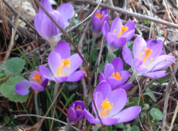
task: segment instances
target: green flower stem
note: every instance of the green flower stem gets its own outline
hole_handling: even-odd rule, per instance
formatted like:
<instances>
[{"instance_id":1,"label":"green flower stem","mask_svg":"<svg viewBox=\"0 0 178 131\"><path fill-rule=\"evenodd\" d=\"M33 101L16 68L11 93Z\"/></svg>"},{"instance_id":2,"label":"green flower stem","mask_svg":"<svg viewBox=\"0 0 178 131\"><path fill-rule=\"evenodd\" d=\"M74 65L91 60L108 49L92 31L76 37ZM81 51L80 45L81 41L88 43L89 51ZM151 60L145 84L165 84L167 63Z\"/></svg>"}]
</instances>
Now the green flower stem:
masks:
<instances>
[{"instance_id":1,"label":"green flower stem","mask_svg":"<svg viewBox=\"0 0 178 131\"><path fill-rule=\"evenodd\" d=\"M35 110L37 115L40 115L38 103L38 92L33 93L35 94ZM36 118L37 122L41 119L40 118Z\"/></svg>"},{"instance_id":2,"label":"green flower stem","mask_svg":"<svg viewBox=\"0 0 178 131\"><path fill-rule=\"evenodd\" d=\"M53 95L53 100L54 100L58 92L60 82L59 84L59 82L55 82L55 85Z\"/></svg>"},{"instance_id":3,"label":"green flower stem","mask_svg":"<svg viewBox=\"0 0 178 131\"><path fill-rule=\"evenodd\" d=\"M71 124L68 123L65 127L65 131L69 131L71 127Z\"/></svg>"},{"instance_id":4,"label":"green flower stem","mask_svg":"<svg viewBox=\"0 0 178 131\"><path fill-rule=\"evenodd\" d=\"M90 56L92 54L94 47L97 36L97 35L94 31L92 34L93 38L92 39L91 51L90 49Z\"/></svg>"}]
</instances>

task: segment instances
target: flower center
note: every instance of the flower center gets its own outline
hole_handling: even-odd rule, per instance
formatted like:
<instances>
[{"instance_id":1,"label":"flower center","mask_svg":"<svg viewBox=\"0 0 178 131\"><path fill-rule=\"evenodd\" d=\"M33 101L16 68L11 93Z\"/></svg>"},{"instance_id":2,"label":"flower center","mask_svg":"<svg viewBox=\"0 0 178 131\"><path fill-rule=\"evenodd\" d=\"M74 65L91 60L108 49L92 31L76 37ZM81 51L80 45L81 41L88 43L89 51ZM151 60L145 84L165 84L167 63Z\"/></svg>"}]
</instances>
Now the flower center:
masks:
<instances>
[{"instance_id":1,"label":"flower center","mask_svg":"<svg viewBox=\"0 0 178 131\"><path fill-rule=\"evenodd\" d=\"M57 75L60 76L65 76L63 75L67 74L68 70L69 72L70 66L70 59L63 59L60 66L57 68ZM65 67L66 65L68 68L63 74L63 71Z\"/></svg>"},{"instance_id":2,"label":"flower center","mask_svg":"<svg viewBox=\"0 0 178 131\"><path fill-rule=\"evenodd\" d=\"M102 16L100 12L99 12L95 15L99 18L103 17Z\"/></svg>"},{"instance_id":3,"label":"flower center","mask_svg":"<svg viewBox=\"0 0 178 131\"><path fill-rule=\"evenodd\" d=\"M145 56L142 61L145 63L150 56L152 52L153 51L148 48L143 49L146 51L141 53L140 54L138 57L139 59L144 53L145 55ZM153 60L152 56L150 61L146 66L150 65L150 64Z\"/></svg>"},{"instance_id":4,"label":"flower center","mask_svg":"<svg viewBox=\"0 0 178 131\"><path fill-rule=\"evenodd\" d=\"M122 24L121 29L118 35L119 38L124 32L125 32L129 29L128 28L127 26L123 26ZM114 29L113 34L115 33L116 29Z\"/></svg>"},{"instance_id":5,"label":"flower center","mask_svg":"<svg viewBox=\"0 0 178 131\"><path fill-rule=\"evenodd\" d=\"M36 84L41 84L42 80L41 79L41 74L35 73L33 78L32 76L32 81L38 83Z\"/></svg>"},{"instance_id":6,"label":"flower center","mask_svg":"<svg viewBox=\"0 0 178 131\"><path fill-rule=\"evenodd\" d=\"M113 106L113 102L111 105L110 102L109 103L108 99L105 99L102 103L101 105L102 107L101 112L101 116L103 116L103 117L107 115L109 113Z\"/></svg>"},{"instance_id":7,"label":"flower center","mask_svg":"<svg viewBox=\"0 0 178 131\"><path fill-rule=\"evenodd\" d=\"M79 106L76 106L75 109L77 109L81 110L83 109Z\"/></svg>"},{"instance_id":8,"label":"flower center","mask_svg":"<svg viewBox=\"0 0 178 131\"><path fill-rule=\"evenodd\" d=\"M112 73L111 77L113 77L117 79L122 80L122 78L120 74L118 73L120 72L116 72L116 74L114 73Z\"/></svg>"}]
</instances>

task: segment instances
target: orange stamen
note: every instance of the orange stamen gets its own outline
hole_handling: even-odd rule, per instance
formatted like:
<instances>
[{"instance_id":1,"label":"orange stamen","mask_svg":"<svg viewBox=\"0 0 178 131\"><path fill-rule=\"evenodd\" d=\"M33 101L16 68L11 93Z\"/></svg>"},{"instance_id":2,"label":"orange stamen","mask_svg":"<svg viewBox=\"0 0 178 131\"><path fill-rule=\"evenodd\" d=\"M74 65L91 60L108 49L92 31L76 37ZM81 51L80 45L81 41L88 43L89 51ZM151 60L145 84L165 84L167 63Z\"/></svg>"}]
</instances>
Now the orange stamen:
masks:
<instances>
[{"instance_id":1,"label":"orange stamen","mask_svg":"<svg viewBox=\"0 0 178 131\"><path fill-rule=\"evenodd\" d=\"M80 106L76 106L75 109L77 109L81 110L82 108Z\"/></svg>"},{"instance_id":2,"label":"orange stamen","mask_svg":"<svg viewBox=\"0 0 178 131\"><path fill-rule=\"evenodd\" d=\"M150 62L145 66L149 66L153 60L152 56Z\"/></svg>"},{"instance_id":3,"label":"orange stamen","mask_svg":"<svg viewBox=\"0 0 178 131\"><path fill-rule=\"evenodd\" d=\"M101 116L103 116L103 117L107 115L111 110L113 106L113 102L112 104L109 103L111 102L107 100L109 99L105 99L102 103L101 105L102 107L101 112Z\"/></svg>"},{"instance_id":4,"label":"orange stamen","mask_svg":"<svg viewBox=\"0 0 178 131\"><path fill-rule=\"evenodd\" d=\"M122 24L121 29L118 35L119 38L124 32L125 32L129 29L128 28L126 25L125 28Z\"/></svg>"},{"instance_id":5,"label":"orange stamen","mask_svg":"<svg viewBox=\"0 0 178 131\"><path fill-rule=\"evenodd\" d=\"M62 60L61 64L57 69L57 75L60 76L65 76L63 75L67 74L68 70L69 72L70 66L70 59L65 59L67 60ZM69 68L63 73L62 73L65 67L66 66Z\"/></svg>"},{"instance_id":6,"label":"orange stamen","mask_svg":"<svg viewBox=\"0 0 178 131\"><path fill-rule=\"evenodd\" d=\"M32 76L32 81L36 82L37 84L41 84L42 80L41 79L41 74L35 73L33 78Z\"/></svg>"},{"instance_id":7,"label":"orange stamen","mask_svg":"<svg viewBox=\"0 0 178 131\"><path fill-rule=\"evenodd\" d=\"M99 12L95 15L99 18L102 18L102 16L100 12Z\"/></svg>"},{"instance_id":8,"label":"orange stamen","mask_svg":"<svg viewBox=\"0 0 178 131\"><path fill-rule=\"evenodd\" d=\"M153 51L148 48L147 48L143 50L145 50L145 56L143 60L143 62L147 62L146 61L150 56L152 52Z\"/></svg>"},{"instance_id":9,"label":"orange stamen","mask_svg":"<svg viewBox=\"0 0 178 131\"><path fill-rule=\"evenodd\" d=\"M117 79L122 80L122 78L120 74L118 73L120 72L116 72L116 74L114 73L112 73L111 77L113 77Z\"/></svg>"}]
</instances>

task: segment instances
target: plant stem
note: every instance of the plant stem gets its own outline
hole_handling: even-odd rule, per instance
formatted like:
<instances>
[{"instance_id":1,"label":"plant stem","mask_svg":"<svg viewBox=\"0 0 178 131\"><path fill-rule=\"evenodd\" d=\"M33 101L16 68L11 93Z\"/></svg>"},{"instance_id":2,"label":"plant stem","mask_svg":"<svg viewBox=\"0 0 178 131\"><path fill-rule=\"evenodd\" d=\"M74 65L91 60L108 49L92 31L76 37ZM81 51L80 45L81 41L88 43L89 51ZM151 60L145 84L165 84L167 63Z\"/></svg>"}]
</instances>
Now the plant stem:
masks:
<instances>
[{"instance_id":1,"label":"plant stem","mask_svg":"<svg viewBox=\"0 0 178 131\"><path fill-rule=\"evenodd\" d=\"M58 92L59 86L59 82L55 82L54 90L53 95L53 101L55 99L56 95Z\"/></svg>"},{"instance_id":2,"label":"plant stem","mask_svg":"<svg viewBox=\"0 0 178 131\"><path fill-rule=\"evenodd\" d=\"M135 79L136 78L136 74L133 72L132 76L130 78L127 83L133 82Z\"/></svg>"},{"instance_id":3,"label":"plant stem","mask_svg":"<svg viewBox=\"0 0 178 131\"><path fill-rule=\"evenodd\" d=\"M92 34L93 38L92 39L91 51L90 49L90 56L92 54L94 47L97 36L97 35L94 31Z\"/></svg>"},{"instance_id":4,"label":"plant stem","mask_svg":"<svg viewBox=\"0 0 178 131\"><path fill-rule=\"evenodd\" d=\"M69 131L71 127L71 124L68 123L65 127L65 131Z\"/></svg>"},{"instance_id":5,"label":"plant stem","mask_svg":"<svg viewBox=\"0 0 178 131\"><path fill-rule=\"evenodd\" d=\"M37 115L40 115L38 103L38 93L37 92L33 93L35 94L35 110ZM37 119L36 117L37 122L41 119L37 117Z\"/></svg>"}]
</instances>

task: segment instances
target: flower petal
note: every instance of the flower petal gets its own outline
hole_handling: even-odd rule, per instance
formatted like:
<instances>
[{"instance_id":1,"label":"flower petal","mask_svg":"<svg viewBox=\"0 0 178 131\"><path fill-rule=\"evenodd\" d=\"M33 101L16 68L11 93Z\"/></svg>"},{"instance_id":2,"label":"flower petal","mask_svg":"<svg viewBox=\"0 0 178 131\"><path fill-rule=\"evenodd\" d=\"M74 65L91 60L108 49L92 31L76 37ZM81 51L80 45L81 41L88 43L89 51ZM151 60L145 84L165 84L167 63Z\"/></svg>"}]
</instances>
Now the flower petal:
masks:
<instances>
[{"instance_id":1,"label":"flower petal","mask_svg":"<svg viewBox=\"0 0 178 131\"><path fill-rule=\"evenodd\" d=\"M84 117L84 111L79 109L75 109L77 117L78 118L74 121L76 122L80 120Z\"/></svg>"},{"instance_id":2,"label":"flower petal","mask_svg":"<svg viewBox=\"0 0 178 131\"><path fill-rule=\"evenodd\" d=\"M108 79L106 78L111 77L112 73L115 73L114 66L112 64L108 64L105 66L104 73L105 79Z\"/></svg>"},{"instance_id":3,"label":"flower petal","mask_svg":"<svg viewBox=\"0 0 178 131\"><path fill-rule=\"evenodd\" d=\"M132 82L128 83L125 84L120 86L119 88L126 90L130 89L132 86Z\"/></svg>"},{"instance_id":4,"label":"flower petal","mask_svg":"<svg viewBox=\"0 0 178 131\"><path fill-rule=\"evenodd\" d=\"M124 122L128 122L134 119L140 114L141 110L142 109L138 106L134 106L130 107L126 109L125 109L114 116L114 118L119 118L118 124L119 123Z\"/></svg>"},{"instance_id":5,"label":"flower petal","mask_svg":"<svg viewBox=\"0 0 178 131\"><path fill-rule=\"evenodd\" d=\"M115 71L115 72L119 72L123 70L123 62L121 58L118 57L114 59L111 61L112 66L113 64Z\"/></svg>"},{"instance_id":6,"label":"flower petal","mask_svg":"<svg viewBox=\"0 0 178 131\"><path fill-rule=\"evenodd\" d=\"M61 59L66 59L70 57L70 48L67 42L65 41L60 41L55 48L55 52L59 53L59 54L61 57Z\"/></svg>"},{"instance_id":7,"label":"flower petal","mask_svg":"<svg viewBox=\"0 0 178 131\"><path fill-rule=\"evenodd\" d=\"M123 84L127 81L130 76L130 75L129 71L124 70L119 72L122 78L121 83L122 84Z\"/></svg>"},{"instance_id":8,"label":"flower petal","mask_svg":"<svg viewBox=\"0 0 178 131\"><path fill-rule=\"evenodd\" d=\"M94 99L98 113L100 114L101 110L101 105L104 99L103 100L103 96L101 92L96 92L94 95ZM95 114L97 117L97 115L93 101L92 103L92 107Z\"/></svg>"},{"instance_id":9,"label":"flower petal","mask_svg":"<svg viewBox=\"0 0 178 131\"><path fill-rule=\"evenodd\" d=\"M113 106L111 110L107 116L112 116L116 114L123 109L126 104L127 100L127 95L125 90L121 89L115 89L117 90L113 90L110 94L107 94L109 95L105 98L108 99L108 102L109 100L112 105L113 103Z\"/></svg>"},{"instance_id":10,"label":"flower petal","mask_svg":"<svg viewBox=\"0 0 178 131\"><path fill-rule=\"evenodd\" d=\"M34 20L34 24L37 31L41 36L42 34L41 30L41 26L43 21L45 17L45 14L41 13L39 13L35 15ZM44 36L42 36L42 37L43 37Z\"/></svg>"},{"instance_id":11,"label":"flower petal","mask_svg":"<svg viewBox=\"0 0 178 131\"><path fill-rule=\"evenodd\" d=\"M45 90L45 88L39 84L36 83L32 81L30 81L31 86L33 89L34 90L40 92Z\"/></svg>"},{"instance_id":12,"label":"flower petal","mask_svg":"<svg viewBox=\"0 0 178 131\"><path fill-rule=\"evenodd\" d=\"M46 78L52 81L54 81L54 79L50 70L46 67L42 65L41 66L40 64L39 69L40 74L41 74Z\"/></svg>"},{"instance_id":13,"label":"flower petal","mask_svg":"<svg viewBox=\"0 0 178 131\"><path fill-rule=\"evenodd\" d=\"M60 6L57 10L62 16L62 17L64 21L64 26L65 24L64 28L68 27L70 23L67 21L73 17L75 12L73 6L71 4L67 3L68 4L64 4Z\"/></svg>"},{"instance_id":14,"label":"flower petal","mask_svg":"<svg viewBox=\"0 0 178 131\"><path fill-rule=\"evenodd\" d=\"M70 123L71 122L75 122L77 118L77 116L74 108L70 107L69 107L67 111L67 117Z\"/></svg>"},{"instance_id":15,"label":"flower petal","mask_svg":"<svg viewBox=\"0 0 178 131\"><path fill-rule=\"evenodd\" d=\"M104 79L105 81L105 77L103 73L100 73L99 78L99 82L103 81Z\"/></svg>"},{"instance_id":16,"label":"flower petal","mask_svg":"<svg viewBox=\"0 0 178 131\"><path fill-rule=\"evenodd\" d=\"M118 35L121 29L122 23L121 19L118 17L116 18L115 18L111 26L111 33L117 34L115 35L117 36ZM115 31L114 32L114 30L115 30Z\"/></svg>"},{"instance_id":17,"label":"flower petal","mask_svg":"<svg viewBox=\"0 0 178 131\"><path fill-rule=\"evenodd\" d=\"M134 41L133 46L133 50L134 58L138 58L138 56L143 52L141 51L145 51L144 50L147 46L147 45L144 39L140 36L138 36Z\"/></svg>"},{"instance_id":18,"label":"flower petal","mask_svg":"<svg viewBox=\"0 0 178 131\"><path fill-rule=\"evenodd\" d=\"M84 113L85 117L90 123L92 123L96 124L101 122L99 120L94 118L94 115L93 117L91 113L90 115L90 112L88 110L84 109Z\"/></svg>"},{"instance_id":19,"label":"flower petal","mask_svg":"<svg viewBox=\"0 0 178 131\"><path fill-rule=\"evenodd\" d=\"M104 117L100 116L101 120L104 125L112 125L116 124L119 120L119 118L108 117Z\"/></svg>"},{"instance_id":20,"label":"flower petal","mask_svg":"<svg viewBox=\"0 0 178 131\"><path fill-rule=\"evenodd\" d=\"M108 76L107 81L110 85L112 89L113 90L117 88L117 87L121 85L121 81L113 77L109 77Z\"/></svg>"},{"instance_id":21,"label":"flower petal","mask_svg":"<svg viewBox=\"0 0 178 131\"><path fill-rule=\"evenodd\" d=\"M84 71L80 70L81 71L76 71L72 74L71 74L67 80L67 81L72 82L76 82L80 80L84 77L85 73Z\"/></svg>"},{"instance_id":22,"label":"flower petal","mask_svg":"<svg viewBox=\"0 0 178 131\"><path fill-rule=\"evenodd\" d=\"M96 88L94 92L94 94L97 92L101 92L103 96L103 99L105 99L107 95L111 93L111 88L108 82L104 81L103 81L99 83Z\"/></svg>"},{"instance_id":23,"label":"flower petal","mask_svg":"<svg viewBox=\"0 0 178 131\"><path fill-rule=\"evenodd\" d=\"M139 73L144 73L148 71L147 67L145 65L140 59L136 58L134 61L134 66L135 70Z\"/></svg>"},{"instance_id":24,"label":"flower petal","mask_svg":"<svg viewBox=\"0 0 178 131\"><path fill-rule=\"evenodd\" d=\"M157 79L163 77L164 77L170 73L166 73L166 71L155 71L157 72L152 72L141 74L143 75L153 79Z\"/></svg>"},{"instance_id":25,"label":"flower petal","mask_svg":"<svg viewBox=\"0 0 178 131\"><path fill-rule=\"evenodd\" d=\"M28 94L29 92L29 90L28 90L30 87L30 82L26 80L22 80L22 81L15 85L15 90L17 94L18 92L18 94L23 96Z\"/></svg>"},{"instance_id":26,"label":"flower petal","mask_svg":"<svg viewBox=\"0 0 178 131\"><path fill-rule=\"evenodd\" d=\"M49 1L50 0L41 0L41 3L45 9L49 12L53 11L52 7ZM41 8L40 6L39 8L39 12L41 13L45 13Z\"/></svg>"},{"instance_id":27,"label":"flower petal","mask_svg":"<svg viewBox=\"0 0 178 131\"><path fill-rule=\"evenodd\" d=\"M110 32L110 27L107 21L106 20L103 24L102 29L102 33L106 40L107 36L107 33Z\"/></svg>"},{"instance_id":28,"label":"flower petal","mask_svg":"<svg viewBox=\"0 0 178 131\"><path fill-rule=\"evenodd\" d=\"M130 21L128 22L123 26L127 26L128 28L128 30L127 31L123 33L123 35L130 31L135 30L135 22L134 21Z\"/></svg>"},{"instance_id":29,"label":"flower petal","mask_svg":"<svg viewBox=\"0 0 178 131\"><path fill-rule=\"evenodd\" d=\"M61 56L56 52L51 52L48 57L48 62L50 69L52 72L54 76L59 76L57 75L57 71L58 67L61 65L62 59L61 61Z\"/></svg>"},{"instance_id":30,"label":"flower petal","mask_svg":"<svg viewBox=\"0 0 178 131\"><path fill-rule=\"evenodd\" d=\"M123 58L127 64L129 64L131 67L133 62L133 57L131 52L129 48L125 46L124 46L122 50L122 54Z\"/></svg>"},{"instance_id":31,"label":"flower petal","mask_svg":"<svg viewBox=\"0 0 178 131\"><path fill-rule=\"evenodd\" d=\"M54 75L55 80L61 83L67 81L67 80L69 77L70 76L65 76L55 77Z\"/></svg>"},{"instance_id":32,"label":"flower petal","mask_svg":"<svg viewBox=\"0 0 178 131\"><path fill-rule=\"evenodd\" d=\"M135 33L135 30L132 30L126 33L127 34L122 34L123 37L127 38L127 42L131 40Z\"/></svg>"},{"instance_id":33,"label":"flower petal","mask_svg":"<svg viewBox=\"0 0 178 131\"><path fill-rule=\"evenodd\" d=\"M42 88L46 88L48 84L48 79L44 78L42 78L42 83L40 85L44 87ZM42 77L43 77L43 76L42 75Z\"/></svg>"}]
</instances>

